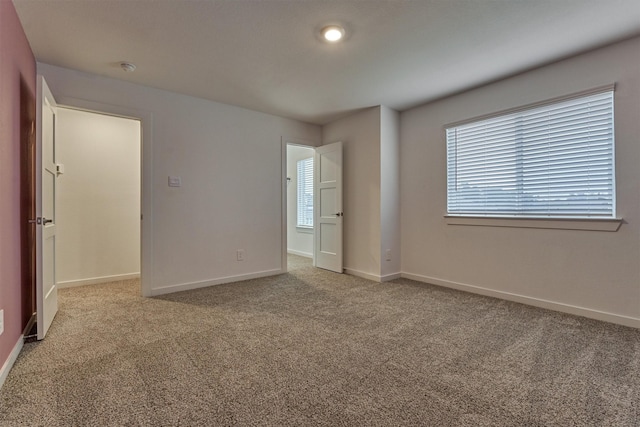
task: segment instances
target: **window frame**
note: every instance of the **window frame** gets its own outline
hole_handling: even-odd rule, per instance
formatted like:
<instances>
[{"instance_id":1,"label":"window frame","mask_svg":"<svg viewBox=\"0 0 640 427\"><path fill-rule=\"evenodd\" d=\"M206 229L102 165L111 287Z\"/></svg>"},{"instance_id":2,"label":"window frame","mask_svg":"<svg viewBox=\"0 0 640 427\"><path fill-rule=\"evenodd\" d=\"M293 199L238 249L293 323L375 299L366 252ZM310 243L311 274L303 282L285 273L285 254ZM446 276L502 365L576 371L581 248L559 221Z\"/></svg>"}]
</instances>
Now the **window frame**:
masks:
<instances>
[{"instance_id":1,"label":"window frame","mask_svg":"<svg viewBox=\"0 0 640 427\"><path fill-rule=\"evenodd\" d=\"M449 213L449 167L447 161L446 176L445 204L447 212L444 216L445 223L449 225L469 225L524 228L563 229L574 230L617 231L622 223L623 219L617 216L615 157L615 105L613 107L612 115L614 124L612 173L613 177L613 187L612 204L613 216L592 217L582 216L541 216L521 214L517 215L501 214L479 214ZM615 84L610 84L579 92L488 114L450 123L444 126L444 132L445 148L447 144L447 130L453 128L477 122L510 115L588 96L609 92L613 93L613 102L615 103ZM446 154L448 157L448 149L445 149Z\"/></svg>"}]
</instances>

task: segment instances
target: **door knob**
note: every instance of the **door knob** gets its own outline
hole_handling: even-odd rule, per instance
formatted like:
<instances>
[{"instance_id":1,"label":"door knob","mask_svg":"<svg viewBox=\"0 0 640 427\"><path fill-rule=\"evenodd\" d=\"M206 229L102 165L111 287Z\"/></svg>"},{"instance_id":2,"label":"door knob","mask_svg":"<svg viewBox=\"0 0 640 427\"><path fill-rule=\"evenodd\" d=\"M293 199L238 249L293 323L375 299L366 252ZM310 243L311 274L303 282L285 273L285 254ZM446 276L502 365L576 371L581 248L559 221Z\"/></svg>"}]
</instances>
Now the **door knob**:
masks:
<instances>
[{"instance_id":1,"label":"door knob","mask_svg":"<svg viewBox=\"0 0 640 427\"><path fill-rule=\"evenodd\" d=\"M53 221L54 220L50 219L43 218L42 223L44 225L46 225L48 223L53 223Z\"/></svg>"}]
</instances>

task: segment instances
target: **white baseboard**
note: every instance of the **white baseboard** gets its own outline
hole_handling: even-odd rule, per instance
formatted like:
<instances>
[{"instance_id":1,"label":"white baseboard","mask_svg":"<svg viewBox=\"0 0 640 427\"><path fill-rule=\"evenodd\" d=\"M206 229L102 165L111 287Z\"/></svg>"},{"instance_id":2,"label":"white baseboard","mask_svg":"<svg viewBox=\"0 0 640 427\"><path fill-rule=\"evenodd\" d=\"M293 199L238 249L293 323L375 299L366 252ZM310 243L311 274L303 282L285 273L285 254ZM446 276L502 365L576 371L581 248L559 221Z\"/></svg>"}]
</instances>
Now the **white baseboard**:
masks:
<instances>
[{"instance_id":1,"label":"white baseboard","mask_svg":"<svg viewBox=\"0 0 640 427\"><path fill-rule=\"evenodd\" d=\"M402 277L402 273L398 272L396 273L388 274L380 277L380 281L383 282L385 282L397 279Z\"/></svg>"},{"instance_id":2,"label":"white baseboard","mask_svg":"<svg viewBox=\"0 0 640 427\"><path fill-rule=\"evenodd\" d=\"M237 282L283 274L282 269L273 269L275 270L270 270L247 274L225 277L216 279L172 285L151 289L151 296L156 296L183 291L202 288L217 285L235 282Z\"/></svg>"},{"instance_id":3,"label":"white baseboard","mask_svg":"<svg viewBox=\"0 0 640 427\"><path fill-rule=\"evenodd\" d=\"M400 277L426 283L492 297L561 312L613 323L636 328L640 328L640 318L631 317L557 302L501 291L431 277L415 274L403 272Z\"/></svg>"},{"instance_id":4,"label":"white baseboard","mask_svg":"<svg viewBox=\"0 0 640 427\"><path fill-rule=\"evenodd\" d=\"M373 274L363 272L358 270L347 268L345 268L344 271L347 274L359 277L377 282L381 282L381 276Z\"/></svg>"},{"instance_id":5,"label":"white baseboard","mask_svg":"<svg viewBox=\"0 0 640 427\"><path fill-rule=\"evenodd\" d=\"M347 274L359 277L377 282L384 282L394 280L402 277L402 273L398 272L399 273L394 273L382 276L363 272L355 269L345 268L344 271Z\"/></svg>"},{"instance_id":6,"label":"white baseboard","mask_svg":"<svg viewBox=\"0 0 640 427\"><path fill-rule=\"evenodd\" d=\"M58 282L57 285L58 288L65 288L96 284L105 283L139 278L141 273L137 272L135 273L123 274L90 278Z\"/></svg>"},{"instance_id":7,"label":"white baseboard","mask_svg":"<svg viewBox=\"0 0 640 427\"><path fill-rule=\"evenodd\" d=\"M24 336L20 335L15 345L8 358L0 369L0 389L1 389L7 377L17 358L18 357L23 346Z\"/></svg>"},{"instance_id":8,"label":"white baseboard","mask_svg":"<svg viewBox=\"0 0 640 427\"><path fill-rule=\"evenodd\" d=\"M311 253L304 252L295 250L293 249L287 249L287 253L291 254L308 258L313 258L313 254Z\"/></svg>"}]
</instances>

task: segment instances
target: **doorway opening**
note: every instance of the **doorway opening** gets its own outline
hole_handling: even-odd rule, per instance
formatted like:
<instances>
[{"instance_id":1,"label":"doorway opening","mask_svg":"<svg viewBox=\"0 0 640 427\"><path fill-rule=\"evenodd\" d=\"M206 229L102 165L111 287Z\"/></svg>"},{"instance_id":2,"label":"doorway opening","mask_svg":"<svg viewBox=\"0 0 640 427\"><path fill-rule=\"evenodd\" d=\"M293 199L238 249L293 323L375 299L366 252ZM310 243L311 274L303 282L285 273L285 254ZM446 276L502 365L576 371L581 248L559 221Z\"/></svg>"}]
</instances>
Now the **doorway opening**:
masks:
<instances>
[{"instance_id":1,"label":"doorway opening","mask_svg":"<svg viewBox=\"0 0 640 427\"><path fill-rule=\"evenodd\" d=\"M288 271L288 253L311 257L313 266L343 274L343 220L344 214L342 210L342 155L343 143L340 141L318 147L305 146L300 149L301 144L295 141L283 140L282 149L282 175L283 179L282 198L282 272ZM307 175L313 184L306 187Z\"/></svg>"},{"instance_id":2,"label":"doorway opening","mask_svg":"<svg viewBox=\"0 0 640 427\"><path fill-rule=\"evenodd\" d=\"M287 270L299 268L313 264L314 248L314 195L313 191L314 183L314 155L315 151L313 147L291 143L286 143L286 254Z\"/></svg>"},{"instance_id":3,"label":"doorway opening","mask_svg":"<svg viewBox=\"0 0 640 427\"><path fill-rule=\"evenodd\" d=\"M35 265L33 269L35 277L36 315L35 333L38 340L43 339L58 310L57 291L59 282L68 286L97 283L133 275L137 277L142 296L151 296L152 270L152 243L151 226L153 222L151 204L151 155L152 145L151 132L152 114L143 110L67 97L56 101L43 76L39 75L37 79L35 126L35 149L24 151L33 153L35 167L29 175L28 161L22 161L21 174L28 174L35 184L35 218L28 218L28 224L35 229ZM99 275L72 280L57 277L56 270L62 265L57 258L59 216L57 212L59 192L57 188L58 178L62 175L81 175L81 171L92 171L97 167L106 168L102 181L101 191L97 191L88 184L91 180L85 177L76 183L76 190L84 195L84 203L75 203L80 207L94 206L100 197L108 199L111 205L118 206L126 189L133 189L135 193L131 217L134 231L138 243L127 246L136 254L130 258L137 266L123 274ZM109 150L112 144L103 142L92 147L95 159L83 158L68 161L70 157L60 156L56 138L64 139L75 137L78 130L93 131L73 151L82 151L91 146L91 142L111 133L95 123L72 127L71 134L60 136L59 108L63 116L65 112L90 115L96 117L127 120L135 125L135 135L130 143L135 152L128 156L135 159L132 167L127 168L115 161ZM75 219L88 220L90 226L84 224L87 235L108 248L111 242L109 237L105 237L104 230L126 229L124 225L117 220L110 222L85 211L79 213L74 209ZM116 251L106 256L83 260L83 266L104 263L106 259L119 257ZM118 178L132 174L137 177L135 181L122 185ZM23 232L22 249L25 253L32 250ZM28 197L28 186L22 187L22 197ZM23 274L23 281L28 282L27 274ZM32 338L30 333L24 340ZM101 208L106 212L109 206Z\"/></svg>"},{"instance_id":4,"label":"doorway opening","mask_svg":"<svg viewBox=\"0 0 640 427\"><path fill-rule=\"evenodd\" d=\"M56 135L56 161L58 165L56 204L57 230L55 267L57 288L97 284L139 278L140 274L141 146L141 124L140 120L58 106L57 112Z\"/></svg>"}]
</instances>

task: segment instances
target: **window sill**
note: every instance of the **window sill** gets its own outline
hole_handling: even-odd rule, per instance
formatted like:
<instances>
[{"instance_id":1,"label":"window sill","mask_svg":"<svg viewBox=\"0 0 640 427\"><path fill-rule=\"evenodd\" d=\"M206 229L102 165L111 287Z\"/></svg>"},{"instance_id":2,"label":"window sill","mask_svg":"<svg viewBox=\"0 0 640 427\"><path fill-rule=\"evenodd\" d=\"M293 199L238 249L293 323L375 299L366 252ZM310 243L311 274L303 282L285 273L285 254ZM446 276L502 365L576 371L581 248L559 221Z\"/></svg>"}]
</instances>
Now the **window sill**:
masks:
<instances>
[{"instance_id":1,"label":"window sill","mask_svg":"<svg viewBox=\"0 0 640 427\"><path fill-rule=\"evenodd\" d=\"M497 217L467 216L462 216L444 215L446 225L480 226L497 227L526 228L549 229L574 230L616 232L620 227L623 222L623 218L604 219L606 218L527 218Z\"/></svg>"},{"instance_id":2,"label":"window sill","mask_svg":"<svg viewBox=\"0 0 640 427\"><path fill-rule=\"evenodd\" d=\"M309 234L313 234L313 227L296 226L296 230L297 232Z\"/></svg>"}]
</instances>

